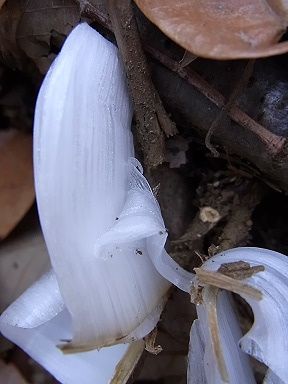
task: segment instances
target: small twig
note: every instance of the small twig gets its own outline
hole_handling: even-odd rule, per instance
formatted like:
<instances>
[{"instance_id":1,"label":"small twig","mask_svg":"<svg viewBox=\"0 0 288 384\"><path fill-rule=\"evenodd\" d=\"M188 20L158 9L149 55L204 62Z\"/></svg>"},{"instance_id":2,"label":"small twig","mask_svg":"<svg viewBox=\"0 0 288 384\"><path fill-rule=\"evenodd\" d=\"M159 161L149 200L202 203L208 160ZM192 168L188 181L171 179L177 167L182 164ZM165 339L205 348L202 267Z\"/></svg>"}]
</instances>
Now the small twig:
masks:
<instances>
[{"instance_id":1,"label":"small twig","mask_svg":"<svg viewBox=\"0 0 288 384\"><path fill-rule=\"evenodd\" d=\"M132 7L131 0L124 0L120 1L112 0L107 0L108 9L113 29L124 63L128 79L129 86L134 105L134 109L136 122L136 132L138 141L142 148L145 166L149 169L157 166L164 161L164 139L163 132L168 136L174 135L177 131L174 123L172 123L163 106L160 98L152 82L149 69L147 63L146 57L143 51Z\"/></svg>"},{"instance_id":2,"label":"small twig","mask_svg":"<svg viewBox=\"0 0 288 384\"><path fill-rule=\"evenodd\" d=\"M111 22L104 3L95 0L76 0L79 4L81 12L81 14L92 19L109 30L109 31L113 32Z\"/></svg>"},{"instance_id":3,"label":"small twig","mask_svg":"<svg viewBox=\"0 0 288 384\"><path fill-rule=\"evenodd\" d=\"M234 105L246 86L253 72L255 60L249 60L245 67L242 75L238 81L227 102L221 109L219 113L215 119L212 123L205 138L205 145L211 152L215 157L219 157L219 153L216 149L211 142L211 138L215 131L222 121L223 119L229 112Z\"/></svg>"},{"instance_id":4,"label":"small twig","mask_svg":"<svg viewBox=\"0 0 288 384\"><path fill-rule=\"evenodd\" d=\"M233 188L233 184L229 184L225 186L219 183L218 187L214 187L214 183L217 178L215 177L212 182L204 178L200 186L206 189L205 193L201 193L200 198L193 203L199 207L199 213L197 213L191 222L186 231L180 238L171 242L171 248L172 254L187 250L193 251L198 256L197 251L202 250L204 240L206 235L218 224L220 220L227 218L229 216L233 203L234 195ZM207 217L207 211L214 212L214 216L203 218L204 209ZM191 252L188 252L187 257L187 266L191 261Z\"/></svg>"}]
</instances>

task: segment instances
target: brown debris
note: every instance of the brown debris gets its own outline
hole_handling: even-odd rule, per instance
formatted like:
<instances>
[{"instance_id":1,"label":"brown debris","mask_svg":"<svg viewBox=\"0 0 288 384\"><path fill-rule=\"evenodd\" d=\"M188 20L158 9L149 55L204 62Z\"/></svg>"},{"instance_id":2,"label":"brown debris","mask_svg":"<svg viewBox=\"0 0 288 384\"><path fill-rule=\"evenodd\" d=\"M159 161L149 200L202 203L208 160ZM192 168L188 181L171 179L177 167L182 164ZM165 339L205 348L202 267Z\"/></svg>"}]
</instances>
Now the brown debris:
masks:
<instances>
[{"instance_id":1,"label":"brown debris","mask_svg":"<svg viewBox=\"0 0 288 384\"><path fill-rule=\"evenodd\" d=\"M217 271L218 272L237 280L242 280L250 277L257 273L265 270L264 266L260 265L256 266L250 266L250 264L246 262L242 261L236 261L238 262L224 263L223 263Z\"/></svg>"},{"instance_id":2,"label":"brown debris","mask_svg":"<svg viewBox=\"0 0 288 384\"><path fill-rule=\"evenodd\" d=\"M145 350L152 354L157 355L161 352L162 352L163 348L162 349L161 345L155 345L158 331L157 332L157 328L155 328L144 338L145 344Z\"/></svg>"}]
</instances>

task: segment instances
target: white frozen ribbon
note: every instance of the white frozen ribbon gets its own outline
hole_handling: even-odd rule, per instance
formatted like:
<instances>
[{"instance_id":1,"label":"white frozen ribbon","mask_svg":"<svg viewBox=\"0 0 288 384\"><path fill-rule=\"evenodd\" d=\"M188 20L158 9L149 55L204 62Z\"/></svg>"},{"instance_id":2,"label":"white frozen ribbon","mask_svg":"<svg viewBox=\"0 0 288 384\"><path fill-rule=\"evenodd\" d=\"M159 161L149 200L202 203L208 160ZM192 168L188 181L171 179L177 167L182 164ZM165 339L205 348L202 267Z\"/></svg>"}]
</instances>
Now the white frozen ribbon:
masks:
<instances>
[{"instance_id":1,"label":"white frozen ribbon","mask_svg":"<svg viewBox=\"0 0 288 384\"><path fill-rule=\"evenodd\" d=\"M150 328L144 327L149 332L155 327L160 315L160 308L163 303L169 284L159 274L151 261L147 248L150 236L165 229L159 208L154 204L152 192L142 188L143 176L129 160L134 151L130 128L132 115L132 110L123 69L116 47L105 39L86 24L81 24L72 31L43 83L36 106L34 133L34 159L37 199L42 227L52 263L64 301L72 318L73 338L67 349L86 350L133 340L132 332L141 325L150 316ZM126 214L125 225L120 225ZM142 216L137 213L139 209L143 209ZM160 237L161 244L163 253L164 244ZM149 315L156 311L158 316ZM121 231L113 229L121 227ZM131 189L131 183L136 185Z\"/></svg>"},{"instance_id":2,"label":"white frozen ribbon","mask_svg":"<svg viewBox=\"0 0 288 384\"><path fill-rule=\"evenodd\" d=\"M80 354L64 355L57 346L61 340L68 340L72 338L71 319L62 299L55 276L52 271L45 275L20 296L2 315L0 319L0 328L3 335L15 343L40 364L54 375L60 382L72 384L108 383L113 377L115 373L115 368L118 363L122 359L129 348L129 344L124 344Z\"/></svg>"},{"instance_id":3,"label":"white frozen ribbon","mask_svg":"<svg viewBox=\"0 0 288 384\"><path fill-rule=\"evenodd\" d=\"M170 283L160 275L161 269L172 279L178 279L178 267L166 253L164 249L167 234L158 204L142 172L142 166L133 158L134 152L131 130L132 109L123 68L116 47L84 23L76 27L68 37L60 53L51 67L42 85L37 101L34 126L34 159L36 194L42 228L51 260L53 271L24 293L2 316L0 322L1 332L25 350L63 383L85 382L79 377L85 375L87 383L104 383L116 373L117 379L124 383L128 377L117 376L131 370L138 360L143 349L143 341L133 342L146 336L157 324L165 302ZM62 343L63 350L74 354L64 355L57 346ZM130 345L108 346L132 341ZM126 364L125 369L120 368L122 359ZM127 355L130 362L127 369Z\"/></svg>"},{"instance_id":4,"label":"white frozen ribbon","mask_svg":"<svg viewBox=\"0 0 288 384\"><path fill-rule=\"evenodd\" d=\"M242 351L252 356L269 367L264 383L272 383L279 384L288 382L288 366L287 362L288 344L288 260L286 256L269 250L248 247L229 250L213 257L203 264L202 269L216 272L222 264L243 261L247 263L252 267L262 265L265 271L260 271L244 279L243 283L261 292L262 300L253 299L249 294L240 294L252 308L254 316L254 322L252 327L245 336L241 336L239 325L231 303L226 292L221 292L217 297L217 312L220 337L220 344L228 373L229 383L254 382L253 376L243 355ZM190 367L197 365L198 359L208 363L203 365L205 381L202 383L226 383L219 369L219 359L212 347L211 328L208 320L207 303L199 304L197 308L199 320L192 326L190 345ZM199 383L190 368L188 377L190 384ZM195 354L195 346L199 349L202 345L202 358ZM233 344L231 336L235 339ZM241 365L236 367L241 360Z\"/></svg>"}]
</instances>

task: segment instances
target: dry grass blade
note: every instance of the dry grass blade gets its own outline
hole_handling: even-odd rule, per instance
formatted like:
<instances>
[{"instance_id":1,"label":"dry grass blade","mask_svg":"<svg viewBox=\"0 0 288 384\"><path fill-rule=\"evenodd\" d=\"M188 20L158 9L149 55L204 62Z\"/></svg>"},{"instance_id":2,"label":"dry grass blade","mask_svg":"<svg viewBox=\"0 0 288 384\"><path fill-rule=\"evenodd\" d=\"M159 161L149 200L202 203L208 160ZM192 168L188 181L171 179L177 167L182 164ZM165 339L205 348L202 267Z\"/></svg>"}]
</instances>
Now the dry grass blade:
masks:
<instances>
[{"instance_id":1,"label":"dry grass blade","mask_svg":"<svg viewBox=\"0 0 288 384\"><path fill-rule=\"evenodd\" d=\"M205 285L211 285L215 287L227 290L235 293L240 295L244 295L256 300L261 300L263 294L259 290L246 284L242 281L237 280L218 272L207 271L203 269L199 268L195 268L194 270L196 273L199 280L200 285L204 284Z\"/></svg>"},{"instance_id":2,"label":"dry grass blade","mask_svg":"<svg viewBox=\"0 0 288 384\"><path fill-rule=\"evenodd\" d=\"M132 343L123 358L118 364L116 367L114 376L110 383L111 384L124 384L127 382L131 375L143 352L145 347L145 344L143 340L142 340Z\"/></svg>"},{"instance_id":3,"label":"dry grass blade","mask_svg":"<svg viewBox=\"0 0 288 384\"><path fill-rule=\"evenodd\" d=\"M203 291L203 302L207 310L208 320L211 337L213 351L216 358L219 371L223 382L228 383L229 381L228 373L223 353L221 346L220 333L218 324L217 309L217 295L220 289L213 287L205 287Z\"/></svg>"},{"instance_id":4,"label":"dry grass blade","mask_svg":"<svg viewBox=\"0 0 288 384\"><path fill-rule=\"evenodd\" d=\"M277 43L286 30L288 18L287 4L280 0L256 0L252 2L247 0L227 0L217 1L207 0L203 1L193 0L189 1L157 0L134 0L144 14L168 36L184 48L197 56L224 60L231 59L265 57L284 53L288 51L288 42Z\"/></svg>"}]
</instances>

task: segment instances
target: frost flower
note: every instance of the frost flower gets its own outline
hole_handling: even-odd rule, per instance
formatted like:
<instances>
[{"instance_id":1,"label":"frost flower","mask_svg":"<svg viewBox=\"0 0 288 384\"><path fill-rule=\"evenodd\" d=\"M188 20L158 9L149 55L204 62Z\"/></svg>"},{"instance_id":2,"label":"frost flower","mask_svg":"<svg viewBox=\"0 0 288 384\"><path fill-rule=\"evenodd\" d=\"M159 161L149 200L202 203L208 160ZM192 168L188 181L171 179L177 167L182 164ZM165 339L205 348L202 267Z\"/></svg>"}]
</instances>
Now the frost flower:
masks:
<instances>
[{"instance_id":1,"label":"frost flower","mask_svg":"<svg viewBox=\"0 0 288 384\"><path fill-rule=\"evenodd\" d=\"M41 224L51 260L52 270L29 289L1 315L0 325L2 333L21 347L63 383L90 383L125 382L143 350L143 342L139 341L153 329L158 322L170 284L161 274L182 287L191 285L190 275L184 272L178 277L177 266L165 252L164 247L167 235L159 207L147 182L143 175L140 163L134 158L133 140L130 128L132 115L132 110L125 79L117 48L86 24L81 24L72 31L44 80L37 101L34 130L34 160L36 192Z\"/></svg>"},{"instance_id":2,"label":"frost flower","mask_svg":"<svg viewBox=\"0 0 288 384\"><path fill-rule=\"evenodd\" d=\"M150 333L158 322L171 283L192 295L197 306L198 319L192 325L189 353L188 384L251 384L256 382L247 355L253 356L268 367L265 384L288 384L288 257L271 251L255 248L238 248L214 256L193 274L182 270L167 254L164 248L167 236L159 206L143 174L141 164L135 159L131 129L132 110L122 67L117 48L86 24L81 24L72 31L46 77L40 91L36 107L34 133L34 159L36 192L41 224L51 260L52 269L17 299L0 317L0 330L5 336L17 344L54 375L60 382L70 384L87 384L126 383L144 348L143 337ZM231 292L238 294L251 306L254 314L254 323L250 331L243 336L233 305Z\"/></svg>"}]
</instances>

